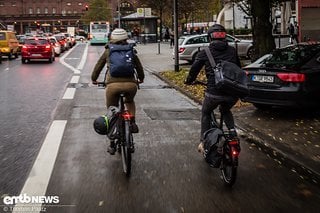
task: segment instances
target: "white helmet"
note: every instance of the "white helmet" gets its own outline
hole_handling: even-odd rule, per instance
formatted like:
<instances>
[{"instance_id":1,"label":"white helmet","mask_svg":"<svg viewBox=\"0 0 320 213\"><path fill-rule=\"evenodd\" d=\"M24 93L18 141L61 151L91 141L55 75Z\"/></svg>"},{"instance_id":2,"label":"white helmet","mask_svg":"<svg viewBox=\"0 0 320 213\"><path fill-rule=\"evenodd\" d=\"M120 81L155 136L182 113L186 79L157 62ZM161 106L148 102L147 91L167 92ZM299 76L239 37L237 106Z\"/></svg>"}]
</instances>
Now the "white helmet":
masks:
<instances>
[{"instance_id":1,"label":"white helmet","mask_svg":"<svg viewBox=\"0 0 320 213\"><path fill-rule=\"evenodd\" d=\"M124 29L120 28L117 28L113 30L111 34L111 40L116 41L126 40L128 39L128 35L126 31Z\"/></svg>"}]
</instances>

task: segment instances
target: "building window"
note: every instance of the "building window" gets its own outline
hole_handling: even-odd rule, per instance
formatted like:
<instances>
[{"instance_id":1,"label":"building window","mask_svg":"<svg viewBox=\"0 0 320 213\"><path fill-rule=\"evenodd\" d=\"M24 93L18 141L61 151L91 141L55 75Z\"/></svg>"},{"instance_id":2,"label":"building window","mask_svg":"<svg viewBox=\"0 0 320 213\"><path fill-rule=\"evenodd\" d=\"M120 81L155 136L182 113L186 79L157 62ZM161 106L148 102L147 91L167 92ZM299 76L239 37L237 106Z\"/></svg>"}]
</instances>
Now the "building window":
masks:
<instances>
[{"instance_id":1,"label":"building window","mask_svg":"<svg viewBox=\"0 0 320 213\"><path fill-rule=\"evenodd\" d=\"M70 10L67 11L68 14L72 14L72 11Z\"/></svg>"},{"instance_id":2,"label":"building window","mask_svg":"<svg viewBox=\"0 0 320 213\"><path fill-rule=\"evenodd\" d=\"M56 8L52 8L52 14L56 14Z\"/></svg>"},{"instance_id":3,"label":"building window","mask_svg":"<svg viewBox=\"0 0 320 213\"><path fill-rule=\"evenodd\" d=\"M14 1L12 4L12 7L16 7L16 3Z\"/></svg>"},{"instance_id":4,"label":"building window","mask_svg":"<svg viewBox=\"0 0 320 213\"><path fill-rule=\"evenodd\" d=\"M82 5L81 1L80 3L78 3L79 6L83 6Z\"/></svg>"},{"instance_id":5,"label":"building window","mask_svg":"<svg viewBox=\"0 0 320 213\"><path fill-rule=\"evenodd\" d=\"M46 14L48 14L48 9L49 8L45 7L44 12Z\"/></svg>"},{"instance_id":6,"label":"building window","mask_svg":"<svg viewBox=\"0 0 320 213\"><path fill-rule=\"evenodd\" d=\"M37 10L37 14L40 14L41 10L40 12L40 8L37 8L36 12Z\"/></svg>"},{"instance_id":7,"label":"building window","mask_svg":"<svg viewBox=\"0 0 320 213\"><path fill-rule=\"evenodd\" d=\"M71 6L71 3L69 2L68 1L67 6Z\"/></svg>"},{"instance_id":8,"label":"building window","mask_svg":"<svg viewBox=\"0 0 320 213\"><path fill-rule=\"evenodd\" d=\"M33 14L33 8L29 8L29 14Z\"/></svg>"}]
</instances>

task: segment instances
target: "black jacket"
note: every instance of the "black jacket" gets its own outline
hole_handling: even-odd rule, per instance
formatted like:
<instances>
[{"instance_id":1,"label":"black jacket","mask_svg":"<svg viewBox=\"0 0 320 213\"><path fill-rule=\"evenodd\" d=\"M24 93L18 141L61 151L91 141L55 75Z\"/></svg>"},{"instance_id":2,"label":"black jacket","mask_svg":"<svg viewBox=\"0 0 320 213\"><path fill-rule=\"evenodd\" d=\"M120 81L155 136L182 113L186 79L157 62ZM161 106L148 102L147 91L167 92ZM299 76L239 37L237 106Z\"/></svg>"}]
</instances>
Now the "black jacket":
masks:
<instances>
[{"instance_id":1,"label":"black jacket","mask_svg":"<svg viewBox=\"0 0 320 213\"><path fill-rule=\"evenodd\" d=\"M234 63L241 67L240 61L237 53L235 48L228 45L227 41L215 40L214 41L210 43L209 47L210 51L212 54L216 63L218 63L222 60L229 61ZM202 68L205 66L205 70L207 78L208 78L209 74L213 72L208 58L204 49L198 53L196 58L190 69L188 76L186 80L186 83L191 83L196 80L197 76ZM214 95L218 95L225 96L226 94L215 89L214 85L212 85L208 84L207 87L206 92L207 92Z\"/></svg>"}]
</instances>

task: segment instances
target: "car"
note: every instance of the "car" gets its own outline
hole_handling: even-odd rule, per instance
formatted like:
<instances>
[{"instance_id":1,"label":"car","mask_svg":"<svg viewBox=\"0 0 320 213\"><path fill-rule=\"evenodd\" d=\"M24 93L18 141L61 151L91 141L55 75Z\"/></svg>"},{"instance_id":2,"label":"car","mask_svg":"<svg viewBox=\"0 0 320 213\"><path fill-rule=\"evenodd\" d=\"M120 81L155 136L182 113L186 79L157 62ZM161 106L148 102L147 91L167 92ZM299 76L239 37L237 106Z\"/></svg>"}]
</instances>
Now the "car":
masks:
<instances>
[{"instance_id":1,"label":"car","mask_svg":"<svg viewBox=\"0 0 320 213\"><path fill-rule=\"evenodd\" d=\"M21 50L24 43L24 39L25 40L27 36L25 35L16 35L16 37L18 40L19 44L18 53L21 54Z\"/></svg>"},{"instance_id":2,"label":"car","mask_svg":"<svg viewBox=\"0 0 320 213\"><path fill-rule=\"evenodd\" d=\"M209 43L208 35L206 34L200 34L195 35L190 35L182 36L178 39L179 49L178 47L179 55L179 59L181 60L185 60L191 63L195 60L195 58L199 51L205 47L208 47L210 42ZM251 40L241 40L228 34L227 35L226 39L229 44L229 45L233 46L237 48L238 56L243 57L250 59L253 57L253 41ZM237 46L234 45L236 44Z\"/></svg>"},{"instance_id":3,"label":"car","mask_svg":"<svg viewBox=\"0 0 320 213\"><path fill-rule=\"evenodd\" d=\"M70 34L68 33L61 33L65 36L67 43L67 44L69 47L69 48L73 47L72 39Z\"/></svg>"},{"instance_id":4,"label":"car","mask_svg":"<svg viewBox=\"0 0 320 213\"><path fill-rule=\"evenodd\" d=\"M249 95L242 100L251 103L256 107L260 109L269 109L273 107L277 107L304 108L309 107L311 108L320 106L320 42L316 43L301 43L280 48L275 50L271 53L263 56L251 64L243 68L247 72L248 80Z\"/></svg>"},{"instance_id":5,"label":"car","mask_svg":"<svg viewBox=\"0 0 320 213\"><path fill-rule=\"evenodd\" d=\"M10 61L15 55L15 58L18 58L19 48L19 43L14 32L10 31L0 31L0 51L2 52L2 56L7 56Z\"/></svg>"},{"instance_id":6,"label":"car","mask_svg":"<svg viewBox=\"0 0 320 213\"><path fill-rule=\"evenodd\" d=\"M52 37L48 37L48 38L53 46L54 47L55 55L56 56L60 56L60 55L62 51L61 45L57 40L55 37L51 36Z\"/></svg>"},{"instance_id":7,"label":"car","mask_svg":"<svg viewBox=\"0 0 320 213\"><path fill-rule=\"evenodd\" d=\"M78 41L84 41L85 39L85 37L80 35L75 35L75 40Z\"/></svg>"},{"instance_id":8,"label":"car","mask_svg":"<svg viewBox=\"0 0 320 213\"><path fill-rule=\"evenodd\" d=\"M25 43L22 47L21 52L21 59L24 64L28 61L38 59L47 59L51 64L55 59L55 53L54 48L49 39L44 37L31 37L25 39Z\"/></svg>"},{"instance_id":9,"label":"car","mask_svg":"<svg viewBox=\"0 0 320 213\"><path fill-rule=\"evenodd\" d=\"M2 62L2 53L0 49L0 65Z\"/></svg>"},{"instance_id":10,"label":"car","mask_svg":"<svg viewBox=\"0 0 320 213\"><path fill-rule=\"evenodd\" d=\"M62 53L63 52L69 49L70 48L67 42L67 41L66 37L62 34L56 34L54 35L53 35L58 41L60 44L62 49Z\"/></svg>"}]
</instances>

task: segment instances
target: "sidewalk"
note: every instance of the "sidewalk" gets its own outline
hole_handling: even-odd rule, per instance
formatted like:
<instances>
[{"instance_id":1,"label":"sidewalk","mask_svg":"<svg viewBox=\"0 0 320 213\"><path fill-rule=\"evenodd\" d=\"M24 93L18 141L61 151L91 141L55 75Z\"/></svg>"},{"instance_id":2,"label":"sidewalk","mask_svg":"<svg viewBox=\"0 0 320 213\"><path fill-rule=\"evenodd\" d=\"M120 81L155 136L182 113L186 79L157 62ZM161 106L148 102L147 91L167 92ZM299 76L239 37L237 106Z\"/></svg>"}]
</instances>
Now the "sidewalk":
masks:
<instances>
[{"instance_id":1,"label":"sidewalk","mask_svg":"<svg viewBox=\"0 0 320 213\"><path fill-rule=\"evenodd\" d=\"M320 184L320 111L316 112L303 112L295 110L285 110L263 111L257 110L254 106L248 105L249 106L233 107L234 112L235 122L242 131L240 134L248 143L253 143L261 150L268 154L274 160L280 164L284 165L296 173L302 178L312 182L319 186ZM173 49L170 48L169 43L160 43L160 55L159 52L159 44L140 44L136 47L140 58L146 70L157 75L158 72L169 70L174 70L174 62L172 53Z\"/></svg>"}]
</instances>

